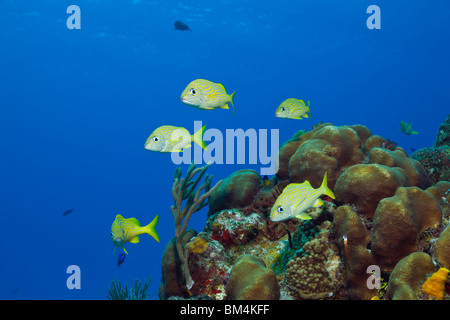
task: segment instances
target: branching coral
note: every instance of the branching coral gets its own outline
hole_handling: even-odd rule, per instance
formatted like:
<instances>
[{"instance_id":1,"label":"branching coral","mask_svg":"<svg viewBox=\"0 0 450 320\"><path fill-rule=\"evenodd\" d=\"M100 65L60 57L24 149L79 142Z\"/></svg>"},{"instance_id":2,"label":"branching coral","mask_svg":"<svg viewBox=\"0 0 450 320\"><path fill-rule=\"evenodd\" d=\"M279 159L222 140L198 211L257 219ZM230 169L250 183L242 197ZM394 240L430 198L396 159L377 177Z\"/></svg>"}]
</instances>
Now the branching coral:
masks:
<instances>
[{"instance_id":1,"label":"branching coral","mask_svg":"<svg viewBox=\"0 0 450 320\"><path fill-rule=\"evenodd\" d=\"M201 179L208 168L209 164L205 165L204 167L198 168L192 163L188 169L185 178L181 178L181 168L177 168L175 172L172 192L174 200L174 204L171 208L175 223L176 245L178 254L183 267L186 282L186 286L189 290L193 284L192 278L189 271L188 260L189 251L187 247L183 252L182 243L182 237L186 231L189 220L192 214L200 210L208 204L210 195L222 183L222 179L211 189L212 176L206 175L205 177L204 184L199 187L196 192L196 188ZM186 201L184 208L182 208L182 203L185 199ZM192 179L198 174L194 181ZM203 189L205 193L201 194Z\"/></svg>"}]
</instances>

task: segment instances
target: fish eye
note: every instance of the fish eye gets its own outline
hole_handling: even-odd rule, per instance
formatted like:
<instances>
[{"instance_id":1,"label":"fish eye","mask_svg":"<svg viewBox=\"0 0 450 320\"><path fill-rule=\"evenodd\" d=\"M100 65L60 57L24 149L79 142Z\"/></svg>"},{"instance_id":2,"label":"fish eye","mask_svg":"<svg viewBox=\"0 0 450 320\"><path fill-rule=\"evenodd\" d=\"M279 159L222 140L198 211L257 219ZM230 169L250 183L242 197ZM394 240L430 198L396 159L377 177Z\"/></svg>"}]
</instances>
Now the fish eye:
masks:
<instances>
[{"instance_id":1,"label":"fish eye","mask_svg":"<svg viewBox=\"0 0 450 320\"><path fill-rule=\"evenodd\" d=\"M155 142L158 142L159 141L158 137L153 137L153 139L151 139Z\"/></svg>"},{"instance_id":2,"label":"fish eye","mask_svg":"<svg viewBox=\"0 0 450 320\"><path fill-rule=\"evenodd\" d=\"M197 94L196 93L195 89L191 88L190 91L191 94L193 95Z\"/></svg>"},{"instance_id":3,"label":"fish eye","mask_svg":"<svg viewBox=\"0 0 450 320\"><path fill-rule=\"evenodd\" d=\"M111 234L111 238L113 236L113 232L111 230L110 236Z\"/></svg>"},{"instance_id":4,"label":"fish eye","mask_svg":"<svg viewBox=\"0 0 450 320\"><path fill-rule=\"evenodd\" d=\"M283 108L282 106L281 111L285 111L286 110L284 106Z\"/></svg>"},{"instance_id":5,"label":"fish eye","mask_svg":"<svg viewBox=\"0 0 450 320\"><path fill-rule=\"evenodd\" d=\"M279 213L283 213L284 212L284 208L281 206L280 205L277 209L277 210Z\"/></svg>"}]
</instances>

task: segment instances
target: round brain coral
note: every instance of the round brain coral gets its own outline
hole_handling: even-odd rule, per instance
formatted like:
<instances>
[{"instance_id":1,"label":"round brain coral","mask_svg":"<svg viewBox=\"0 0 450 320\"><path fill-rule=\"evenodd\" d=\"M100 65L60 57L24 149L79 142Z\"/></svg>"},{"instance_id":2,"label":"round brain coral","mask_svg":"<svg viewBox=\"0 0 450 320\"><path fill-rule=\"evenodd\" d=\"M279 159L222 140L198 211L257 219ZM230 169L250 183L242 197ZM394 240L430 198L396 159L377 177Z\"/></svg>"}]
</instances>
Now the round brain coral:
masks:
<instances>
[{"instance_id":1,"label":"round brain coral","mask_svg":"<svg viewBox=\"0 0 450 320\"><path fill-rule=\"evenodd\" d=\"M262 259L245 253L237 258L232 268L226 288L228 293L228 298L232 300L278 300L280 297L280 288L274 272L270 269L268 269Z\"/></svg>"},{"instance_id":2,"label":"round brain coral","mask_svg":"<svg viewBox=\"0 0 450 320\"><path fill-rule=\"evenodd\" d=\"M336 201L347 204L355 205L361 213L367 217L372 218L374 214L379 201L386 197L390 197L394 195L398 187L410 186L410 181L404 170L396 167L394 168L378 164L359 164L350 167L341 174L336 183L334 190Z\"/></svg>"}]
</instances>

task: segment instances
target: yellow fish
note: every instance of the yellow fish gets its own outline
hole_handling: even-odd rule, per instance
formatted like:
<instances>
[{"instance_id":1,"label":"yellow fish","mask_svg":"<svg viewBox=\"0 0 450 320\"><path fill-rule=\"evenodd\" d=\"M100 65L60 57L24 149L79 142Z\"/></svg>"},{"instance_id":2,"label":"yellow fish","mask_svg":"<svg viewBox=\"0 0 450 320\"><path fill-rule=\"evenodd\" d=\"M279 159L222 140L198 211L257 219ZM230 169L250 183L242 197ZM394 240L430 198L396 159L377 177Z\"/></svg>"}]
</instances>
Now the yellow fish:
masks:
<instances>
[{"instance_id":1,"label":"yellow fish","mask_svg":"<svg viewBox=\"0 0 450 320\"><path fill-rule=\"evenodd\" d=\"M144 146L147 150L159 152L179 152L186 148L191 147L191 143L192 141L198 144L205 150L207 149L205 142L203 140L203 134L205 130L206 126L204 126L193 135L190 135L189 131L182 127L178 127L167 125L158 128L153 131L147 139Z\"/></svg>"},{"instance_id":2,"label":"yellow fish","mask_svg":"<svg viewBox=\"0 0 450 320\"><path fill-rule=\"evenodd\" d=\"M215 83L208 80L201 79L197 79L189 83L187 87L184 90L181 95L181 101L186 104L193 107L200 109L207 110L211 110L219 108L225 109L229 109L228 104L229 102L233 107L234 113L235 115L235 110L233 102L234 92L230 95L228 95L223 85L219 83Z\"/></svg>"},{"instance_id":3,"label":"yellow fish","mask_svg":"<svg viewBox=\"0 0 450 320\"><path fill-rule=\"evenodd\" d=\"M323 202L319 197L324 194L334 199L335 199L334 193L327 186L327 173L325 173L322 185L315 190L307 180L301 184L297 183L291 183L287 186L284 189L275 202L271 210L270 217L271 221L281 221L293 218L303 219L307 220L312 218L304 211L312 207L322 206Z\"/></svg>"},{"instance_id":4,"label":"yellow fish","mask_svg":"<svg viewBox=\"0 0 450 320\"><path fill-rule=\"evenodd\" d=\"M112 225L111 230L111 235L113 243L116 247L113 253L118 246L122 247L125 253L128 254L123 245L123 244L128 242L133 243L139 243L139 235L146 233L153 237L159 244L160 240L155 228L158 222L158 214L153 220L153 221L146 226L141 228L139 221L134 218L125 219L124 217L119 214L116 217Z\"/></svg>"},{"instance_id":5,"label":"yellow fish","mask_svg":"<svg viewBox=\"0 0 450 320\"><path fill-rule=\"evenodd\" d=\"M294 119L311 118L310 105L309 100L307 106L303 100L293 98L289 98L281 103L276 110L275 115L280 118ZM309 117L308 115L309 112Z\"/></svg>"}]
</instances>

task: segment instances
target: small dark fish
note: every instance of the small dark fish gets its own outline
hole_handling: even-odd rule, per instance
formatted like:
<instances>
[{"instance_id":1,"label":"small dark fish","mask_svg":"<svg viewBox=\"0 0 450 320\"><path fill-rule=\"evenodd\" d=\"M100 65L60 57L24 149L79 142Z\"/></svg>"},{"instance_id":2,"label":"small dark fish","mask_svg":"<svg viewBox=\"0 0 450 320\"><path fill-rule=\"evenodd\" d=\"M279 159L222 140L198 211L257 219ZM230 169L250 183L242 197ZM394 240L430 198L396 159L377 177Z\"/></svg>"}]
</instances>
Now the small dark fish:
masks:
<instances>
[{"instance_id":1,"label":"small dark fish","mask_svg":"<svg viewBox=\"0 0 450 320\"><path fill-rule=\"evenodd\" d=\"M187 31L187 30L192 32L192 30L187 25L180 21L175 21L174 25L175 29L176 30Z\"/></svg>"},{"instance_id":2,"label":"small dark fish","mask_svg":"<svg viewBox=\"0 0 450 320\"><path fill-rule=\"evenodd\" d=\"M124 254L126 253L121 253L120 255L119 253L117 265L118 267L119 268L121 264L123 264L125 260L126 255Z\"/></svg>"},{"instance_id":3,"label":"small dark fish","mask_svg":"<svg viewBox=\"0 0 450 320\"><path fill-rule=\"evenodd\" d=\"M63 214L63 216L66 216L72 213L75 209L68 209L70 210L66 210Z\"/></svg>"}]
</instances>

